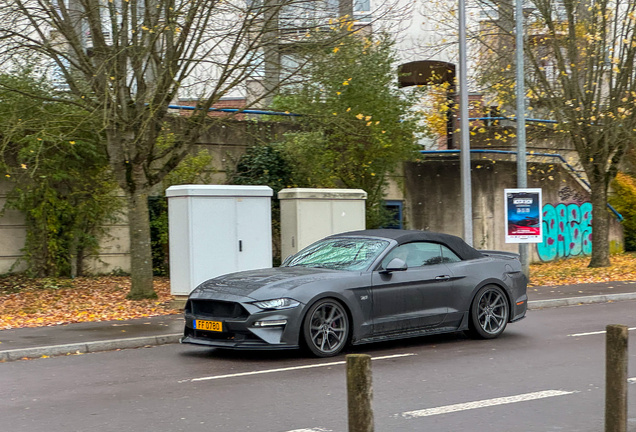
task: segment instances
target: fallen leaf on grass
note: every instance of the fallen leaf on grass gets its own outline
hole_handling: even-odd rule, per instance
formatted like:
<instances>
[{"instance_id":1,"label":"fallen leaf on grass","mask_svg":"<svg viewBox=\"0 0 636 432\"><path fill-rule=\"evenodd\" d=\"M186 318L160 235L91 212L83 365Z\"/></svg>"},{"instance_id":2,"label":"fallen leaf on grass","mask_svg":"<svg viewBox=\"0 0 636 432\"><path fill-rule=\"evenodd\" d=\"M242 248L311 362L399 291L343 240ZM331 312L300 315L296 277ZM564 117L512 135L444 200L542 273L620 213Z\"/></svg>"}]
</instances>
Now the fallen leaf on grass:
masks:
<instances>
[{"instance_id":1,"label":"fallen leaf on grass","mask_svg":"<svg viewBox=\"0 0 636 432\"><path fill-rule=\"evenodd\" d=\"M610 259L611 263L610 267L594 268L589 268L590 258L588 257L566 259L543 263L534 264L530 266L530 279L529 286L551 286L618 281L629 281L636 280L636 253L623 253L621 254L612 255Z\"/></svg>"}]
</instances>

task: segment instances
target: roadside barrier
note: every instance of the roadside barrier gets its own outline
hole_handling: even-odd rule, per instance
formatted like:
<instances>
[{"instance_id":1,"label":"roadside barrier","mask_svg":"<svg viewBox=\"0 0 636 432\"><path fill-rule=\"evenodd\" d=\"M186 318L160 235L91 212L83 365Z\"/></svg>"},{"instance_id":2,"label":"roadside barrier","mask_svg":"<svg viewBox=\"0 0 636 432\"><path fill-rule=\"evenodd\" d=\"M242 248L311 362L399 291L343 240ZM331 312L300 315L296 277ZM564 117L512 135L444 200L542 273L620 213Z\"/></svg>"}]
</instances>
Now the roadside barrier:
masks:
<instances>
[{"instance_id":1,"label":"roadside barrier","mask_svg":"<svg viewBox=\"0 0 636 432\"><path fill-rule=\"evenodd\" d=\"M352 354L346 356L347 391L348 397L348 428L349 432L374 432L374 422L372 404L373 395L371 369L371 356L364 354Z\"/></svg>"},{"instance_id":2,"label":"roadside barrier","mask_svg":"<svg viewBox=\"0 0 636 432\"><path fill-rule=\"evenodd\" d=\"M605 432L627 432L627 427L628 359L628 327L623 325L608 325L606 328L606 387L605 410Z\"/></svg>"}]
</instances>

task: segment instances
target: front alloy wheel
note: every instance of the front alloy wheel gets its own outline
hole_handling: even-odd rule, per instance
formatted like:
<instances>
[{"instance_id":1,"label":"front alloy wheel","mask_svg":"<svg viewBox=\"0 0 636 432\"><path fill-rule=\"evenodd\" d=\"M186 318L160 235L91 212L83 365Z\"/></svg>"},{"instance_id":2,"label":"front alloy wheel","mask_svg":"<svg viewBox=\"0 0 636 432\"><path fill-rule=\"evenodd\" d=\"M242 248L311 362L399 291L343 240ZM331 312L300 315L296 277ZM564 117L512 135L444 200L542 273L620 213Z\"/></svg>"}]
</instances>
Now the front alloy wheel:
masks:
<instances>
[{"instance_id":1,"label":"front alloy wheel","mask_svg":"<svg viewBox=\"0 0 636 432\"><path fill-rule=\"evenodd\" d=\"M473 301L470 313L470 327L468 332L470 336L485 339L490 339L498 337L504 330L508 321L509 311L509 307L507 299L503 291L500 287L493 285L486 285L478 291Z\"/></svg>"},{"instance_id":2,"label":"front alloy wheel","mask_svg":"<svg viewBox=\"0 0 636 432\"><path fill-rule=\"evenodd\" d=\"M345 346L347 342L349 334L349 322L347 314L343 307L338 301L331 299L323 299L315 303L309 310L304 321L303 328L304 341L308 349L315 355L319 357L328 357L337 355Z\"/></svg>"}]
</instances>

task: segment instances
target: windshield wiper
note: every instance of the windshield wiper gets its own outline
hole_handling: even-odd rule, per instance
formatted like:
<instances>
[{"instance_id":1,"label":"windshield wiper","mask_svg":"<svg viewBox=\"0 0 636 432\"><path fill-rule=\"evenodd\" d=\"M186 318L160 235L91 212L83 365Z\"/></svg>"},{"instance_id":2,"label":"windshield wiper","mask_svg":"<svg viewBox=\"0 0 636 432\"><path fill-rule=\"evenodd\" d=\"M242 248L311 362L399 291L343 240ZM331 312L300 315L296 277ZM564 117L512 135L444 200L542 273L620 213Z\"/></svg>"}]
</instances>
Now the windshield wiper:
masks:
<instances>
[{"instance_id":1,"label":"windshield wiper","mask_svg":"<svg viewBox=\"0 0 636 432\"><path fill-rule=\"evenodd\" d=\"M306 263L308 264L302 263L296 263L294 264L286 266L289 267L297 267L295 266L310 268L316 268L331 269L331 267L328 267L321 264L314 264Z\"/></svg>"}]
</instances>

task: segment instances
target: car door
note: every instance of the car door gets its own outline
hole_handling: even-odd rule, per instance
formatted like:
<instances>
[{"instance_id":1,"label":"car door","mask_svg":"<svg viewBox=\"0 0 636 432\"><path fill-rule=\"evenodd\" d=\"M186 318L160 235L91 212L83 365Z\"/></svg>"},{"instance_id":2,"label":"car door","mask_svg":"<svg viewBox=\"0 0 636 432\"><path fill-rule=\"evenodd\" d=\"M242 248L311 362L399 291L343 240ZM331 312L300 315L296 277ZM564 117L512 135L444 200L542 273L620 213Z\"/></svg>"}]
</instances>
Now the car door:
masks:
<instances>
[{"instance_id":1,"label":"car door","mask_svg":"<svg viewBox=\"0 0 636 432\"><path fill-rule=\"evenodd\" d=\"M377 335L388 333L412 330L439 325L444 319L447 313L450 300L452 283L450 270L442 261L441 248L439 244L425 242L414 242L396 247L384 258L380 267L372 273L373 319L373 332ZM395 271L387 274L383 271L387 264L395 257L401 258L407 263L408 269L404 271Z\"/></svg>"}]
</instances>

